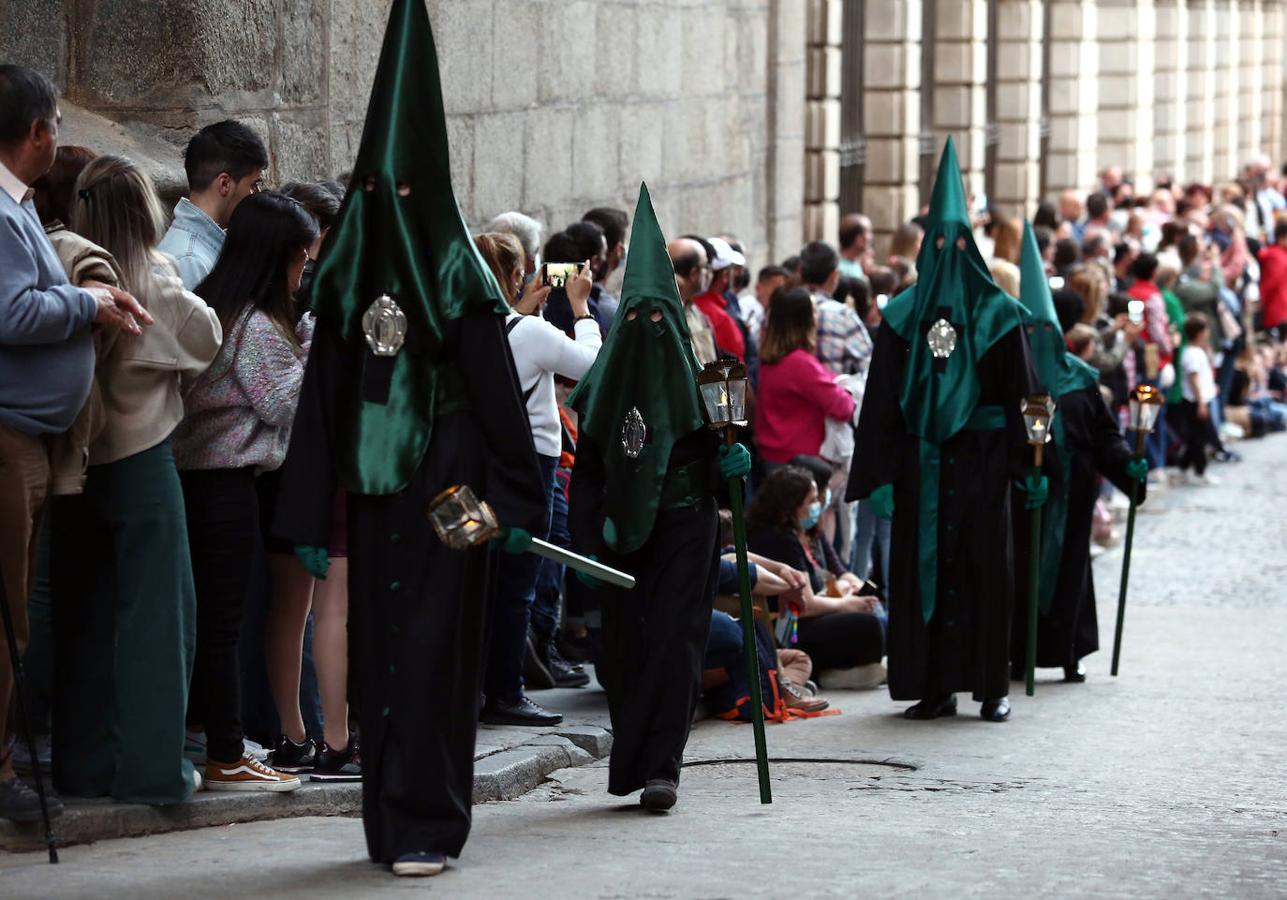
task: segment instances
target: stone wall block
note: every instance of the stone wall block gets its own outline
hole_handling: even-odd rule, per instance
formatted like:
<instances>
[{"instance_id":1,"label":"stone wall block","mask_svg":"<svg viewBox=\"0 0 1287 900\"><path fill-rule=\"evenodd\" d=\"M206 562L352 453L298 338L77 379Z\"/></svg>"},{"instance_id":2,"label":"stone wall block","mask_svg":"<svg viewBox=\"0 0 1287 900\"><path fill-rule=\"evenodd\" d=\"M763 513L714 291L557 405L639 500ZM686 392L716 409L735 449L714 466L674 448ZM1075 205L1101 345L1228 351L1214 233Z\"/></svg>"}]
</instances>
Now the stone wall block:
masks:
<instances>
[{"instance_id":1,"label":"stone wall block","mask_svg":"<svg viewBox=\"0 0 1287 900\"><path fill-rule=\"evenodd\" d=\"M901 41L907 39L919 39L921 22L922 0L880 0L879 4L873 4L869 6L865 22L865 33L867 41Z\"/></svg>"},{"instance_id":2,"label":"stone wall block","mask_svg":"<svg viewBox=\"0 0 1287 900\"><path fill-rule=\"evenodd\" d=\"M838 95L842 79L843 63L843 55L839 47L811 47L808 52L808 97L813 98L821 98Z\"/></svg>"},{"instance_id":3,"label":"stone wall block","mask_svg":"<svg viewBox=\"0 0 1287 900\"><path fill-rule=\"evenodd\" d=\"M9 64L22 65L41 72L51 79L62 93L67 92L67 14L64 9L65 4L59 0L0 0L0 59Z\"/></svg>"},{"instance_id":4,"label":"stone wall block","mask_svg":"<svg viewBox=\"0 0 1287 900\"><path fill-rule=\"evenodd\" d=\"M281 98L286 105L305 105L320 106L326 103L326 56L323 50L325 43L326 23L321 7L311 4L291 4L282 7Z\"/></svg>"},{"instance_id":5,"label":"stone wall block","mask_svg":"<svg viewBox=\"0 0 1287 900\"><path fill-rule=\"evenodd\" d=\"M525 199L519 195L518 186L522 184L526 159L524 150L526 114L506 112L480 115L474 121L473 181L473 201L468 212L472 219L482 220L509 209Z\"/></svg>"},{"instance_id":6,"label":"stone wall block","mask_svg":"<svg viewBox=\"0 0 1287 900\"><path fill-rule=\"evenodd\" d=\"M445 109L448 114L485 112L492 110L494 29L492 0L428 0L428 8L433 29L440 71Z\"/></svg>"},{"instance_id":7,"label":"stone wall block","mask_svg":"<svg viewBox=\"0 0 1287 900\"><path fill-rule=\"evenodd\" d=\"M580 110L572 127L573 192L576 197L604 196L618 190L620 177L619 162L620 121L623 110L616 104L601 103ZM700 160L711 160L710 148L705 146Z\"/></svg>"},{"instance_id":8,"label":"stone wall block","mask_svg":"<svg viewBox=\"0 0 1287 900\"><path fill-rule=\"evenodd\" d=\"M278 183L294 180L321 180L332 176L327 144L322 138L324 133L324 123L319 111L314 110L290 115L274 113L269 121L273 157L272 177Z\"/></svg>"},{"instance_id":9,"label":"stone wall block","mask_svg":"<svg viewBox=\"0 0 1287 900\"><path fill-rule=\"evenodd\" d=\"M683 70L683 35L681 18L667 9L641 5L637 11L636 50L636 68L639 95L653 99L677 95L681 89Z\"/></svg>"},{"instance_id":10,"label":"stone wall block","mask_svg":"<svg viewBox=\"0 0 1287 900\"><path fill-rule=\"evenodd\" d=\"M806 140L810 147L836 147L840 144L841 134L841 104L839 100L812 100L808 102L806 113Z\"/></svg>"},{"instance_id":11,"label":"stone wall block","mask_svg":"<svg viewBox=\"0 0 1287 900\"><path fill-rule=\"evenodd\" d=\"M865 49L864 64L864 83L867 90L887 88L920 87L920 44L868 44Z\"/></svg>"},{"instance_id":12,"label":"stone wall block","mask_svg":"<svg viewBox=\"0 0 1287 900\"><path fill-rule=\"evenodd\" d=\"M494 0L491 75L491 108L504 111L524 108L536 104L539 94L539 70L546 64L541 54L544 5L526 0Z\"/></svg>"},{"instance_id":13,"label":"stone wall block","mask_svg":"<svg viewBox=\"0 0 1287 900\"><path fill-rule=\"evenodd\" d=\"M540 77L539 100L543 103L573 100L593 92L596 71L597 31L595 4L586 0L560 0L544 5L543 19L539 25L541 56L539 68Z\"/></svg>"},{"instance_id":14,"label":"stone wall block","mask_svg":"<svg viewBox=\"0 0 1287 900\"><path fill-rule=\"evenodd\" d=\"M903 136L913 134L919 130L919 112L918 93L913 91L884 91L877 93L869 93L865 99L864 108L864 130L868 136Z\"/></svg>"},{"instance_id":15,"label":"stone wall block","mask_svg":"<svg viewBox=\"0 0 1287 900\"><path fill-rule=\"evenodd\" d=\"M664 145L670 132L667 125L669 110L664 104L646 103L631 106L621 110L620 121L620 178L624 190L629 191L632 185L636 190L641 179L655 184L661 179L664 159Z\"/></svg>"}]
</instances>

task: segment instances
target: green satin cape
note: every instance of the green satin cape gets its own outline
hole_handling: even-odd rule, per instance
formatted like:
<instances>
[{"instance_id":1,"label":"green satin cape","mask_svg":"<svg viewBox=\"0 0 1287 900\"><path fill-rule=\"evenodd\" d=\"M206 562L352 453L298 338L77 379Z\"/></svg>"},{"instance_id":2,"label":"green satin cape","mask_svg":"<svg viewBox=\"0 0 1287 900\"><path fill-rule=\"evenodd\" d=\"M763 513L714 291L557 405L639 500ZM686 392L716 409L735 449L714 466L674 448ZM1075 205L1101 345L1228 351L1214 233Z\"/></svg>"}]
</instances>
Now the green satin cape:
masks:
<instances>
[{"instance_id":1,"label":"green satin cape","mask_svg":"<svg viewBox=\"0 0 1287 900\"><path fill-rule=\"evenodd\" d=\"M462 401L445 343L445 322L485 310L506 311L501 290L477 251L454 198L438 63L431 28L423 0L394 0L350 188L338 220L321 253L311 292L311 305L320 327L337 334L348 353L362 356L362 381L345 385L339 400L333 435L338 472L351 492L390 495L406 486L428 447L435 415ZM395 357L375 358L367 344L362 325L363 313L380 294L390 294L408 319L405 344Z\"/></svg>"},{"instance_id":2,"label":"green satin cape","mask_svg":"<svg viewBox=\"0 0 1287 900\"><path fill-rule=\"evenodd\" d=\"M1021 305L998 288L975 244L954 144L949 136L943 152L934 187L922 249L917 260L918 282L889 302L884 312L885 322L910 346L906 378L900 393L900 404L909 432L919 438L920 485L918 566L923 618L927 623L932 617L937 595L937 515L941 445L972 423L981 390L977 371L981 359L1002 337L1021 324ZM955 349L946 360L935 361L925 334L931 325L941 318L952 324L956 337Z\"/></svg>"},{"instance_id":3,"label":"green satin cape","mask_svg":"<svg viewBox=\"0 0 1287 900\"><path fill-rule=\"evenodd\" d=\"M1067 347L1031 224L1026 221L1020 266L1021 280L1021 301L1033 364L1042 386L1056 400L1056 410L1051 426L1052 440L1058 449L1057 459L1062 475L1053 485L1043 512L1040 557L1039 605L1043 613L1049 611L1057 586L1066 526L1071 467L1062 419L1058 410L1058 399L1067 393L1097 385L1099 372L1082 360L1067 352Z\"/></svg>"},{"instance_id":4,"label":"green satin cape","mask_svg":"<svg viewBox=\"0 0 1287 900\"><path fill-rule=\"evenodd\" d=\"M603 455L606 482L604 540L616 553L629 554L643 545L650 535L658 513L672 449L679 440L706 425L696 379L701 369L695 356L672 265L646 186L642 184L633 224L620 304L611 329L594 365L568 400L580 416L579 431L590 435ZM637 458L629 457L623 441L623 425L631 411L637 409L646 427L646 438Z\"/></svg>"}]
</instances>

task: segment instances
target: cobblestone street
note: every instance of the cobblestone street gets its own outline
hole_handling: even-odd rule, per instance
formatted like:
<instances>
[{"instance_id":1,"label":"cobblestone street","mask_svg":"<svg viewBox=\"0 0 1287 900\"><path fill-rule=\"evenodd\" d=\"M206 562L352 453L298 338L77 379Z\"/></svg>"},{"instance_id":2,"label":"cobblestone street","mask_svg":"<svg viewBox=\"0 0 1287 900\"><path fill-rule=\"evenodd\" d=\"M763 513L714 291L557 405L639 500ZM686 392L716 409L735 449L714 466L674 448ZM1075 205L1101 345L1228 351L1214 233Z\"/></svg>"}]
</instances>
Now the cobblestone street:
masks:
<instances>
[{"instance_id":1,"label":"cobblestone street","mask_svg":"<svg viewBox=\"0 0 1287 900\"><path fill-rule=\"evenodd\" d=\"M1281 695L1287 676L1287 555L1287 438L1239 444L1246 462L1216 467L1222 486L1171 489L1152 498L1139 516L1121 675L1108 675L1120 550L1096 560L1102 651L1089 659L1089 681L1080 686L1041 680L1033 700L1017 684L1011 723L985 724L964 696L958 718L929 723L905 722L883 691L834 695L844 715L770 728L769 745L774 765L775 804L758 805L753 765L716 762L752 756L751 729L708 721L696 727L689 752L687 769L677 810L666 818L643 815L637 806L605 795L606 763L561 771L521 800L478 806L473 836L459 865L427 884L398 881L367 863L357 820L313 818L268 822L68 848L55 869L38 853L0 858L0 897L174 896L179 871L196 884L219 884L220 895L366 896L379 889L484 897L1007 896L1283 896L1287 882L1287 706Z\"/></svg>"}]
</instances>

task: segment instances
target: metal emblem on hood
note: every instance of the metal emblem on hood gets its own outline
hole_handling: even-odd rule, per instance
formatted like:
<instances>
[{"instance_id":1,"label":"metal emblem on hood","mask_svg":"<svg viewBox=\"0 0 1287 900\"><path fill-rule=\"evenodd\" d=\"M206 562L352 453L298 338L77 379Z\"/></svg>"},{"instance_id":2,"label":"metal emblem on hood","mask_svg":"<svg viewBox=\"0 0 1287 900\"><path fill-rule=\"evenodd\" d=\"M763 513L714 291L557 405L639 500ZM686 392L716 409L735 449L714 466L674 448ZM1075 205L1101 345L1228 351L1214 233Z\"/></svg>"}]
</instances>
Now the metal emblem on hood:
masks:
<instances>
[{"instance_id":1,"label":"metal emblem on hood","mask_svg":"<svg viewBox=\"0 0 1287 900\"><path fill-rule=\"evenodd\" d=\"M365 336L372 353L379 357L395 357L404 344L408 327L408 321L406 316L391 296L382 293L370 306L363 315L362 325Z\"/></svg>"},{"instance_id":2,"label":"metal emblem on hood","mask_svg":"<svg viewBox=\"0 0 1287 900\"><path fill-rule=\"evenodd\" d=\"M956 349L957 335L955 328L945 319L940 318L930 326L926 338L932 354L935 359L948 359Z\"/></svg>"},{"instance_id":3,"label":"metal emblem on hood","mask_svg":"<svg viewBox=\"0 0 1287 900\"><path fill-rule=\"evenodd\" d=\"M635 406L625 415L621 430L621 443L626 456L631 459L636 459L640 456L647 437L647 426L639 410Z\"/></svg>"}]
</instances>

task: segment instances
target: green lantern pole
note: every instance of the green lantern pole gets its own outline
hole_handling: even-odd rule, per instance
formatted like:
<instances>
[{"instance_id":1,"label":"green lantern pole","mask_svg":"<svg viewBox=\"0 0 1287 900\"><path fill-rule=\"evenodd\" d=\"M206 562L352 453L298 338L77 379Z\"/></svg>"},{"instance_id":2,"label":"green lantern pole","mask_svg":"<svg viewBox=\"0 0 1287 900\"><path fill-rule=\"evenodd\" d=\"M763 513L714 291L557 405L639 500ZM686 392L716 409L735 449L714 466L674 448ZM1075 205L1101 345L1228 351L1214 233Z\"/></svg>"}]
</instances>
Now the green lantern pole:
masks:
<instances>
[{"instance_id":1,"label":"green lantern pole","mask_svg":"<svg viewBox=\"0 0 1287 900\"><path fill-rule=\"evenodd\" d=\"M758 643L756 638L743 503L744 480L740 477L728 480L734 540L739 581L744 650L753 706L752 718L761 804L772 804L772 795L768 764L763 701L759 669ZM730 446L734 441L734 433L731 425L726 432L726 441Z\"/></svg>"},{"instance_id":2,"label":"green lantern pole","mask_svg":"<svg viewBox=\"0 0 1287 900\"><path fill-rule=\"evenodd\" d=\"M1035 663L1037 648L1040 583L1041 532L1042 513L1041 506L1030 510L1030 545L1029 589L1027 624L1026 668L1025 691L1027 696L1035 696ZM1042 467L1041 460L1042 448L1039 444L1035 449L1036 462L1034 468L1034 478L1040 479Z\"/></svg>"},{"instance_id":3,"label":"green lantern pole","mask_svg":"<svg viewBox=\"0 0 1287 900\"><path fill-rule=\"evenodd\" d=\"M1146 438L1151 433L1165 400L1157 388L1147 385L1139 385L1130 399L1130 423L1136 435L1135 460L1144 459ZM1138 483L1132 480L1129 496L1130 501L1122 567L1111 668L1112 677L1118 675L1132 549L1138 496Z\"/></svg>"},{"instance_id":4,"label":"green lantern pole","mask_svg":"<svg viewBox=\"0 0 1287 900\"><path fill-rule=\"evenodd\" d=\"M743 632L744 656L750 687L750 698L761 804L771 804L772 799L765 731L763 698L759 672L759 657L753 609L743 501L744 479L739 476L727 480L739 580L741 621ZM724 359L707 364L699 374L697 381L709 426L722 434L726 445L730 447L736 443L736 428L746 424L746 398L748 378L745 366L735 360Z\"/></svg>"},{"instance_id":5,"label":"green lantern pole","mask_svg":"<svg viewBox=\"0 0 1287 900\"><path fill-rule=\"evenodd\" d=\"M1040 506L1034 506L1030 511L1029 574L1025 690L1026 696L1035 696L1035 665L1037 645L1040 587L1040 568L1042 549L1041 531L1042 513ZM1056 404L1049 393L1028 395L1021 403L1021 411L1029 444L1033 447L1034 455L1033 482L1038 484L1042 476L1044 447L1051 437Z\"/></svg>"}]
</instances>

